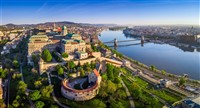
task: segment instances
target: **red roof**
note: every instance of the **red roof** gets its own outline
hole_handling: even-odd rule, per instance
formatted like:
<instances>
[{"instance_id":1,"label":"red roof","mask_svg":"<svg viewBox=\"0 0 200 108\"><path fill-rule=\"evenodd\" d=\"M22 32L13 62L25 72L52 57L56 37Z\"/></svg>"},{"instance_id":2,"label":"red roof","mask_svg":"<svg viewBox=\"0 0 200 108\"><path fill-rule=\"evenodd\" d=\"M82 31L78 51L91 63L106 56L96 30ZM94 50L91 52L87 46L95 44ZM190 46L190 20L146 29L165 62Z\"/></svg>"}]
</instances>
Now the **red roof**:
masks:
<instances>
[{"instance_id":1,"label":"red roof","mask_svg":"<svg viewBox=\"0 0 200 108\"><path fill-rule=\"evenodd\" d=\"M71 42L71 44L79 44L76 42Z\"/></svg>"},{"instance_id":2,"label":"red roof","mask_svg":"<svg viewBox=\"0 0 200 108\"><path fill-rule=\"evenodd\" d=\"M92 71L94 72L96 76L100 76L99 72L95 69Z\"/></svg>"},{"instance_id":3,"label":"red roof","mask_svg":"<svg viewBox=\"0 0 200 108\"><path fill-rule=\"evenodd\" d=\"M53 43L57 43L61 41L59 40L53 39L52 41Z\"/></svg>"}]
</instances>

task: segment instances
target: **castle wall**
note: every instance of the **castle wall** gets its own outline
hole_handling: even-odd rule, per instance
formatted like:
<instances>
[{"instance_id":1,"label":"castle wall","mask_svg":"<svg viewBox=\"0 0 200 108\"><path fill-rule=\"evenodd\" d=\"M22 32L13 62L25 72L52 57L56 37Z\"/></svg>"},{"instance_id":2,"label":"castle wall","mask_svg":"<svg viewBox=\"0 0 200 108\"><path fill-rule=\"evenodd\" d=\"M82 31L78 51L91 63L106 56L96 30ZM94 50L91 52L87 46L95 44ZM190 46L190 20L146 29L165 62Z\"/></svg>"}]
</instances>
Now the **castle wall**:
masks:
<instances>
[{"instance_id":1,"label":"castle wall","mask_svg":"<svg viewBox=\"0 0 200 108\"><path fill-rule=\"evenodd\" d=\"M93 98L98 94L100 86L101 78L101 77L100 75L97 79L97 80L96 84L92 87L87 89L81 90L77 90L70 88L63 87L67 85L62 85L61 90L62 95L66 98L71 99L69 100L80 101L84 101L89 100ZM66 80L65 81L64 79L63 84L66 84Z\"/></svg>"}]
</instances>

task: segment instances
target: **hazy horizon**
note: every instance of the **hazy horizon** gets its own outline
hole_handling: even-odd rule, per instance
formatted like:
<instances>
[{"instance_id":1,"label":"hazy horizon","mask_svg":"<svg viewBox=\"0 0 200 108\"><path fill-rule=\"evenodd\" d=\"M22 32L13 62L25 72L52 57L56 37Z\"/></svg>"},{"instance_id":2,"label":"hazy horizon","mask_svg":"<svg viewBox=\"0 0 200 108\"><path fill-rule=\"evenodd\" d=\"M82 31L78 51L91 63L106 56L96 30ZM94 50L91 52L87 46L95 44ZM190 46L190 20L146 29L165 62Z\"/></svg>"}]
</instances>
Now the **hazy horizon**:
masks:
<instances>
[{"instance_id":1,"label":"hazy horizon","mask_svg":"<svg viewBox=\"0 0 200 108\"><path fill-rule=\"evenodd\" d=\"M95 24L93 25L98 24L112 25L125 26L198 26L199 28L199 25L198 24L194 25L196 24L152 24L146 25L148 24L144 25L146 24L137 24L139 25L131 24L122 24L108 23L96 23L82 22L67 21L46 21L46 22L32 23L24 23L20 24L12 23L3 24L3 25L0 24L0 26L8 25L8 24L19 25L30 25L34 24L32 25L38 24L51 23L66 22L71 22L79 24L79 23L82 24Z\"/></svg>"},{"instance_id":2,"label":"hazy horizon","mask_svg":"<svg viewBox=\"0 0 200 108\"><path fill-rule=\"evenodd\" d=\"M74 1L70 0L28 0L30 1L22 0L1 0L0 25L3 25L11 23L14 24L35 24L47 22L54 22L67 21L79 23L100 24L107 24L130 25L199 25L199 0L166 0L162 1L158 0L109 0L106 1L102 0L94 0L96 1L88 0L78 0Z\"/></svg>"}]
</instances>

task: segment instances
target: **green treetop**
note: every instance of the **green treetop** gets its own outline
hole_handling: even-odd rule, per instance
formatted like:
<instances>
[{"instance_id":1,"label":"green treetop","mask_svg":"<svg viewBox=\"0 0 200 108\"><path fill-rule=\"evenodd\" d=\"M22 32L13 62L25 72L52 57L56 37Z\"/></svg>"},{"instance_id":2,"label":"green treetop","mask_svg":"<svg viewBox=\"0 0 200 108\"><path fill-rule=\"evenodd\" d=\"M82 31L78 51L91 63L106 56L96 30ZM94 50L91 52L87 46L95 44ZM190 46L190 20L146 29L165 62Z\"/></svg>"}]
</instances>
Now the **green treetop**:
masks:
<instances>
[{"instance_id":1,"label":"green treetop","mask_svg":"<svg viewBox=\"0 0 200 108\"><path fill-rule=\"evenodd\" d=\"M63 59L64 58L68 58L68 54L64 52L62 54Z\"/></svg>"},{"instance_id":2,"label":"green treetop","mask_svg":"<svg viewBox=\"0 0 200 108\"><path fill-rule=\"evenodd\" d=\"M47 49L45 49L42 53L42 57L46 62L50 62L52 60L52 56L49 50Z\"/></svg>"},{"instance_id":3,"label":"green treetop","mask_svg":"<svg viewBox=\"0 0 200 108\"><path fill-rule=\"evenodd\" d=\"M30 93L30 99L34 101L40 99L41 96L40 91L36 90Z\"/></svg>"},{"instance_id":4,"label":"green treetop","mask_svg":"<svg viewBox=\"0 0 200 108\"><path fill-rule=\"evenodd\" d=\"M38 102L34 102L36 103L34 104L36 108L43 108L45 104L45 103L41 101L36 101Z\"/></svg>"}]
</instances>

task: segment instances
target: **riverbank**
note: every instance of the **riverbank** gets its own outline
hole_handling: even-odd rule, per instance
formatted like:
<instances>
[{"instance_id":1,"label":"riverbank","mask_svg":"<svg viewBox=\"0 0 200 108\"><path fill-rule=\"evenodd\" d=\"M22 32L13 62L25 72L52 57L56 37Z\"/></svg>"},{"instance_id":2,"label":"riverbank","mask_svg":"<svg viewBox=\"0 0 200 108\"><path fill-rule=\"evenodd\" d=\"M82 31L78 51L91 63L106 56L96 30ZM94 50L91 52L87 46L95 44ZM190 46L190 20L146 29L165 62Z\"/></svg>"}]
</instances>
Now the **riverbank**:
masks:
<instances>
[{"instance_id":1,"label":"riverbank","mask_svg":"<svg viewBox=\"0 0 200 108\"><path fill-rule=\"evenodd\" d=\"M147 69L150 69L150 66L145 65L144 63L140 63L139 61L133 59L133 58L126 56L120 52L118 51L113 51L116 52L120 53L120 55L123 55L123 58L130 60L135 64L138 64L136 65L141 66ZM195 85L200 86L200 84L199 80L191 79L193 78L188 78L188 82L190 83L194 83L192 84L194 85L197 86ZM168 72L166 72L166 76L169 77L179 79L181 76L177 74L172 74ZM162 70L156 69L156 71L154 72L162 74ZM99 42L100 40L102 44L103 42L103 41L99 39ZM130 52L132 51L130 50L129 50ZM111 49L110 47L109 49ZM112 50L114 50L113 48Z\"/></svg>"},{"instance_id":2,"label":"riverbank","mask_svg":"<svg viewBox=\"0 0 200 108\"><path fill-rule=\"evenodd\" d=\"M195 49L183 47L178 47L177 45L173 45L166 43L158 41L147 42L142 47L140 44L136 45L124 46L122 45L127 45L131 44L140 43L140 41L138 38L128 37L125 36L122 31L113 31L105 30L100 34L102 35L98 37L100 41L105 42L111 41L115 38L119 41L127 41L127 42L117 43L120 45L116 48L116 50L124 55L129 57L150 67L152 64L160 70L164 70L170 73L178 75L188 75L189 78L197 80L200 80L200 73L199 67L198 69L200 63L198 60L200 52L198 52L198 49ZM113 46L113 43L106 43L106 45L111 46ZM137 40L135 41L128 41L126 40ZM171 41L169 40L170 41L165 41L167 42Z\"/></svg>"},{"instance_id":3,"label":"riverbank","mask_svg":"<svg viewBox=\"0 0 200 108\"><path fill-rule=\"evenodd\" d=\"M180 76L173 74L168 73L165 71L156 69L156 67L152 68L152 65L151 67L147 66L144 64L130 58L108 47L102 43L100 43L100 46L104 48L106 48L111 51L112 51L113 54L116 54L116 56L117 57L113 57L113 58L123 62L123 61L130 62L130 65L131 67L136 69L134 72L133 70L133 74L138 74L141 72L143 73L147 75L148 77L152 77L153 79L154 80L159 82L161 79L165 79L170 81L173 84L170 86L170 90L174 91L175 93L179 93L184 95L188 97L193 97L195 95L200 93L200 91L198 90L200 87L200 82L197 80L190 79L185 77L186 81L184 84L184 86L180 85L179 86L180 82L179 80L184 76ZM196 90L193 91L191 89L187 89L188 87ZM141 71L138 73L136 72L136 70L139 71ZM159 84L157 83L153 83L153 85L155 84ZM116 53L117 53L119 54L117 55Z\"/></svg>"},{"instance_id":4,"label":"riverbank","mask_svg":"<svg viewBox=\"0 0 200 108\"><path fill-rule=\"evenodd\" d=\"M159 36L145 36L145 40L149 40L147 41L156 43L161 44L167 44L181 48L183 50L190 51L192 51L190 52L195 51L195 49L200 52L200 43L188 42L183 42L176 38L177 37L162 36L163 37ZM124 33L124 35L126 35L128 37L140 38L141 36L132 35ZM187 48L189 49L186 49Z\"/></svg>"}]
</instances>

